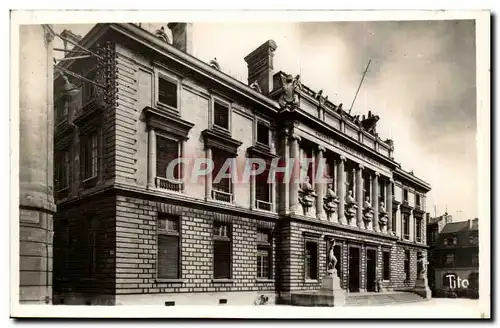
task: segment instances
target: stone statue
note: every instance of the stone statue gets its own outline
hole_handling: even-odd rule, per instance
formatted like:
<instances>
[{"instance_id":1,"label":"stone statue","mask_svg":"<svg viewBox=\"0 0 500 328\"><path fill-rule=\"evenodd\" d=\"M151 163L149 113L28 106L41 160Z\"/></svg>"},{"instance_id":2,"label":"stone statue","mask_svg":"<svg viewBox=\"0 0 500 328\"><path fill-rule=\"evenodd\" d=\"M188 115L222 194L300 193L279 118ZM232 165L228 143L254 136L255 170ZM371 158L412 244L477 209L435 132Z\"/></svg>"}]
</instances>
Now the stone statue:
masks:
<instances>
[{"instance_id":1,"label":"stone statue","mask_svg":"<svg viewBox=\"0 0 500 328\"><path fill-rule=\"evenodd\" d=\"M384 214L388 213L386 211L384 202L381 202L379 208L379 213Z\"/></svg>"},{"instance_id":2,"label":"stone statue","mask_svg":"<svg viewBox=\"0 0 500 328\"><path fill-rule=\"evenodd\" d=\"M428 261L426 261L423 255L420 255L417 261L418 261L418 274L421 276L425 276L427 272L427 269Z\"/></svg>"},{"instance_id":3,"label":"stone statue","mask_svg":"<svg viewBox=\"0 0 500 328\"><path fill-rule=\"evenodd\" d=\"M347 223L350 224L351 221L355 216L357 212L357 205L355 200L353 196L353 191L349 189L347 196L346 195L346 200L345 209L346 207L345 215L348 221Z\"/></svg>"},{"instance_id":4,"label":"stone statue","mask_svg":"<svg viewBox=\"0 0 500 328\"><path fill-rule=\"evenodd\" d=\"M333 189L333 184L329 183L327 187L327 191L325 196L324 199L324 208L327 215L329 219L333 213L337 210L339 200L334 190Z\"/></svg>"},{"instance_id":5,"label":"stone statue","mask_svg":"<svg viewBox=\"0 0 500 328\"><path fill-rule=\"evenodd\" d=\"M363 208L363 212L365 221L369 222L372 220L374 211L373 210L370 200L370 196L366 196Z\"/></svg>"},{"instance_id":6,"label":"stone statue","mask_svg":"<svg viewBox=\"0 0 500 328\"><path fill-rule=\"evenodd\" d=\"M300 75L298 75L294 78L291 74L286 76L281 75L281 81L284 92L280 97L278 102L281 108L294 108L298 106L299 102L299 97L296 90L300 90L301 86L300 81Z\"/></svg>"},{"instance_id":7,"label":"stone statue","mask_svg":"<svg viewBox=\"0 0 500 328\"><path fill-rule=\"evenodd\" d=\"M313 206L314 202L314 198L316 195L312 186L310 182L310 180L308 176L306 176L304 181L301 186L301 188L299 192L299 201L302 205L304 210L304 213L307 214L309 208Z\"/></svg>"},{"instance_id":8,"label":"stone statue","mask_svg":"<svg viewBox=\"0 0 500 328\"><path fill-rule=\"evenodd\" d=\"M328 266L327 271L332 273L333 274L337 273L336 272L336 268L337 260L334 253L335 242L334 238L331 243L328 255Z\"/></svg>"},{"instance_id":9,"label":"stone statue","mask_svg":"<svg viewBox=\"0 0 500 328\"><path fill-rule=\"evenodd\" d=\"M315 99L318 100L318 107L323 107L325 103L328 99L328 96L324 97L322 96L323 90L321 90L315 95Z\"/></svg>"},{"instance_id":10,"label":"stone statue","mask_svg":"<svg viewBox=\"0 0 500 328\"><path fill-rule=\"evenodd\" d=\"M384 202L381 202L379 208L379 223L382 228L383 228L387 225L388 219L388 214L386 210Z\"/></svg>"},{"instance_id":11,"label":"stone statue","mask_svg":"<svg viewBox=\"0 0 500 328\"><path fill-rule=\"evenodd\" d=\"M346 203L350 205L350 204L354 204L356 203L354 198L353 196L353 192L354 191L350 190L349 189L348 194L346 197Z\"/></svg>"}]
</instances>

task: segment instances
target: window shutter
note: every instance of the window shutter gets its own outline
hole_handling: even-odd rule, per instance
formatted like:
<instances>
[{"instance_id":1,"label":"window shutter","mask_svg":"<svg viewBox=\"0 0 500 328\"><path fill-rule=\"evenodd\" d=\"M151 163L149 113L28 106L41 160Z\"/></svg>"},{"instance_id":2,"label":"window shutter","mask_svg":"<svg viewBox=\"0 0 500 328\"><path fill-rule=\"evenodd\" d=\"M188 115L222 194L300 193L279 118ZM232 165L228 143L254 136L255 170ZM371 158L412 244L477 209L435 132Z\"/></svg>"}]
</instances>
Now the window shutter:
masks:
<instances>
[{"instance_id":1,"label":"window shutter","mask_svg":"<svg viewBox=\"0 0 500 328\"><path fill-rule=\"evenodd\" d=\"M218 279L223 278L230 279L230 242L221 240L214 240L214 278Z\"/></svg>"},{"instance_id":2,"label":"window shutter","mask_svg":"<svg viewBox=\"0 0 500 328\"><path fill-rule=\"evenodd\" d=\"M158 274L159 278L174 279L179 279L179 237L175 235L158 235Z\"/></svg>"}]
</instances>

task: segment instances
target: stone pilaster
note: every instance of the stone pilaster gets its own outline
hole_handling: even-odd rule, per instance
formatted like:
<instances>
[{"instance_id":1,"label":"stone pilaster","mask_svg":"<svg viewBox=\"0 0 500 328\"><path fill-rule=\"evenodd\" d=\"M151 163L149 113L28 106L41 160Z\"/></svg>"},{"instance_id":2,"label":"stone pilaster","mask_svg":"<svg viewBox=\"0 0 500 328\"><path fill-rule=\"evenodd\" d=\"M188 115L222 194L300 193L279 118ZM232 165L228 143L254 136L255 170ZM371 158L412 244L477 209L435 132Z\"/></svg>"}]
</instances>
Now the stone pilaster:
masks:
<instances>
[{"instance_id":1,"label":"stone pilaster","mask_svg":"<svg viewBox=\"0 0 500 328\"><path fill-rule=\"evenodd\" d=\"M207 200L212 198L212 169L209 169L205 176L206 180L205 181L205 193L206 191L205 197ZM205 154L207 162L211 162L212 160L212 150L210 147L206 147L205 152Z\"/></svg>"},{"instance_id":2,"label":"stone pilaster","mask_svg":"<svg viewBox=\"0 0 500 328\"><path fill-rule=\"evenodd\" d=\"M376 172L375 172L373 181L372 190L372 204L374 213L373 224L373 230L376 231L380 231L379 222L379 204L380 206L378 199L379 188L378 183L380 173Z\"/></svg>"},{"instance_id":3,"label":"stone pilaster","mask_svg":"<svg viewBox=\"0 0 500 328\"><path fill-rule=\"evenodd\" d=\"M346 159L344 156L340 156L340 160L338 161L337 168L337 186L339 201L338 215L338 219L339 223L345 223L345 199L346 195L345 176L345 170L344 168Z\"/></svg>"},{"instance_id":4,"label":"stone pilaster","mask_svg":"<svg viewBox=\"0 0 500 328\"><path fill-rule=\"evenodd\" d=\"M292 173L290 178L289 187L289 191L290 199L289 197L290 207L290 213L300 213L299 193L300 181L300 152L299 141L301 140L300 136L294 134L290 136L290 158L293 162Z\"/></svg>"},{"instance_id":5,"label":"stone pilaster","mask_svg":"<svg viewBox=\"0 0 500 328\"><path fill-rule=\"evenodd\" d=\"M20 251L19 302L23 304L31 304L52 303L52 267L53 215L57 209L54 202L53 177L54 168L53 161L54 156L53 145L54 128L53 89L53 31L51 25L22 25L19 29L20 36L19 89L19 126L20 130L19 151L19 208L20 222L19 233Z\"/></svg>"},{"instance_id":6,"label":"stone pilaster","mask_svg":"<svg viewBox=\"0 0 500 328\"><path fill-rule=\"evenodd\" d=\"M357 215L357 226L360 228L364 227L363 220L363 179L362 174L364 167L363 165L359 164L359 165L356 172L356 199L358 208Z\"/></svg>"},{"instance_id":7,"label":"stone pilaster","mask_svg":"<svg viewBox=\"0 0 500 328\"><path fill-rule=\"evenodd\" d=\"M388 215L387 232L388 234L392 234L392 228L393 230L392 223L392 207L393 203L392 196L392 186L393 180L391 179L388 184L386 190L386 210Z\"/></svg>"},{"instance_id":8,"label":"stone pilaster","mask_svg":"<svg viewBox=\"0 0 500 328\"><path fill-rule=\"evenodd\" d=\"M318 146L316 157L316 168L317 166L315 177L316 175L315 182L315 191L317 195L316 202L316 215L318 219L322 220L326 220L326 214L323 207L324 201L324 192L325 188L324 177L325 164L324 159L324 154L325 150L322 146ZM318 171L320 174L318 177Z\"/></svg>"},{"instance_id":9,"label":"stone pilaster","mask_svg":"<svg viewBox=\"0 0 500 328\"><path fill-rule=\"evenodd\" d=\"M151 188L155 188L156 168L156 133L154 129L150 128L148 132L148 141L149 145L148 150L148 180L147 187L151 189Z\"/></svg>"}]
</instances>

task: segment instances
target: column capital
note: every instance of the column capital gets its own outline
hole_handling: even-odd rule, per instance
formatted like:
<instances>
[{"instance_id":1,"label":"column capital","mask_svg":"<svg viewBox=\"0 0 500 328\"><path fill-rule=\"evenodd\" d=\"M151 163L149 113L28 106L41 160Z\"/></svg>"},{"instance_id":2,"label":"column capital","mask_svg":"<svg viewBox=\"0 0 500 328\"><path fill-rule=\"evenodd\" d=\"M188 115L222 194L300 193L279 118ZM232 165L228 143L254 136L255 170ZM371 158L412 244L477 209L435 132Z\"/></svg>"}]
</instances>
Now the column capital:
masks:
<instances>
[{"instance_id":1,"label":"column capital","mask_svg":"<svg viewBox=\"0 0 500 328\"><path fill-rule=\"evenodd\" d=\"M394 183L394 179L392 177L390 178L389 179L389 183Z\"/></svg>"},{"instance_id":2,"label":"column capital","mask_svg":"<svg viewBox=\"0 0 500 328\"><path fill-rule=\"evenodd\" d=\"M376 172L374 173L375 177L378 177L376 178L380 177L380 173Z\"/></svg>"},{"instance_id":3,"label":"column capital","mask_svg":"<svg viewBox=\"0 0 500 328\"><path fill-rule=\"evenodd\" d=\"M340 161L346 162L344 161L346 161L346 157L342 155L340 157Z\"/></svg>"},{"instance_id":4,"label":"column capital","mask_svg":"<svg viewBox=\"0 0 500 328\"><path fill-rule=\"evenodd\" d=\"M297 134L292 132L292 133L289 134L289 138L292 140L301 141L301 136Z\"/></svg>"},{"instance_id":5,"label":"column capital","mask_svg":"<svg viewBox=\"0 0 500 328\"><path fill-rule=\"evenodd\" d=\"M362 164L360 163L359 162L358 167L361 171L362 170L366 167Z\"/></svg>"},{"instance_id":6,"label":"column capital","mask_svg":"<svg viewBox=\"0 0 500 328\"><path fill-rule=\"evenodd\" d=\"M317 149L319 153L320 152L324 153L326 151L324 147L320 145L317 145Z\"/></svg>"}]
</instances>

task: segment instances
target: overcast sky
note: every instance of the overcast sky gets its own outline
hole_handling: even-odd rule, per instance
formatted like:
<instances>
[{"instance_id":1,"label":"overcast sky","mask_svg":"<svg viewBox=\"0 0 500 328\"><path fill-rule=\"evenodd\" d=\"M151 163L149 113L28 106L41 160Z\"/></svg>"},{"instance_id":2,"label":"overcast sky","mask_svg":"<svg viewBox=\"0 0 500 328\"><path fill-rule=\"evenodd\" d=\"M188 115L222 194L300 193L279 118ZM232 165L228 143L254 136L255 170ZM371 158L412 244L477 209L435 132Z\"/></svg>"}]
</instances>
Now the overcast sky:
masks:
<instances>
[{"instance_id":1,"label":"overcast sky","mask_svg":"<svg viewBox=\"0 0 500 328\"><path fill-rule=\"evenodd\" d=\"M195 23L193 35L194 55L206 62L216 56L222 70L246 82L247 68L243 58L254 49L268 39L273 39L278 45L275 55L274 68L293 74L301 74L302 82L315 90L323 89L325 94L335 103L343 103L345 108L349 108L367 63L371 58L371 64L353 109L352 114L366 114L370 110L381 117L377 129L381 139L392 138L395 143L395 159L408 171L414 170L415 174L431 184L432 188L427 200L427 211L434 215L434 204L439 215L447 208L457 221L477 217L476 105L475 26L472 20L452 21L448 21L290 23ZM65 27L83 36L89 29L90 25L55 25L56 31L61 32Z\"/></svg>"}]
</instances>

